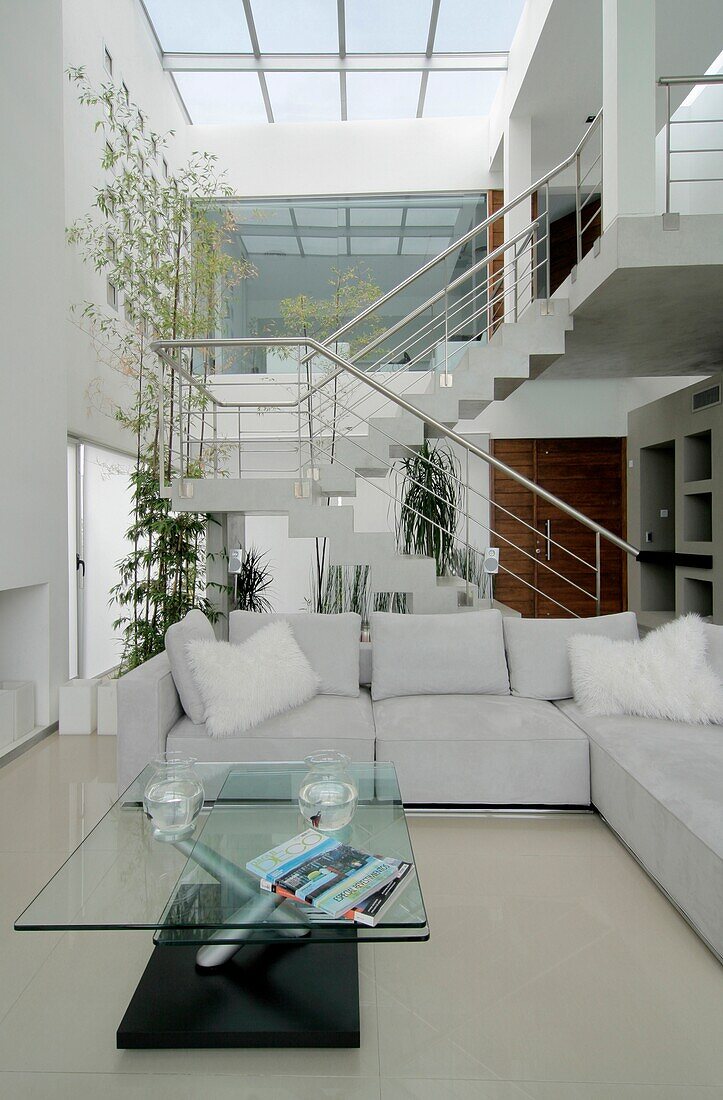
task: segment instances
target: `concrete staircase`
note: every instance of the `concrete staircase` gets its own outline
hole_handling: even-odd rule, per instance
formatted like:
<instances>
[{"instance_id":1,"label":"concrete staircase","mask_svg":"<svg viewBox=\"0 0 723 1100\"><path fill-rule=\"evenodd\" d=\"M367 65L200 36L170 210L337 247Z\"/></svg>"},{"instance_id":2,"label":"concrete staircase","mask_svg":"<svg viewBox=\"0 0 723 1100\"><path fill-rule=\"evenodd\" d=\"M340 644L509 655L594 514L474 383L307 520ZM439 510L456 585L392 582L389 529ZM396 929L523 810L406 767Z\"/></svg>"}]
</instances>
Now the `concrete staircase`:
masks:
<instances>
[{"instance_id":1,"label":"concrete staircase","mask_svg":"<svg viewBox=\"0 0 723 1100\"><path fill-rule=\"evenodd\" d=\"M437 578L434 559L398 554L394 534L389 531L364 532L354 529L354 507L330 506L330 497L355 498L359 478L386 478L395 460L420 447L426 437L435 434L423 421L389 402L354 430L337 435L333 461L319 457L317 476L306 483L309 496L299 496L299 478L279 476L219 477L193 481L193 497L187 497L178 481L171 486L172 503L177 510L288 515L289 538L322 537L328 539L328 559L331 565L370 565L373 592L404 592L414 613L449 612L489 604L474 597L470 603L463 599L466 585L458 578ZM528 379L536 377L565 352L565 335L572 327L566 300L549 303L534 301L515 324L501 324L488 343L471 341L459 355L459 344L449 345L458 355L451 388L441 387L439 374L429 377L427 392L406 394L410 403L449 428L478 414L494 400L503 400ZM357 399L365 384L359 382L341 387L342 402Z\"/></svg>"}]
</instances>

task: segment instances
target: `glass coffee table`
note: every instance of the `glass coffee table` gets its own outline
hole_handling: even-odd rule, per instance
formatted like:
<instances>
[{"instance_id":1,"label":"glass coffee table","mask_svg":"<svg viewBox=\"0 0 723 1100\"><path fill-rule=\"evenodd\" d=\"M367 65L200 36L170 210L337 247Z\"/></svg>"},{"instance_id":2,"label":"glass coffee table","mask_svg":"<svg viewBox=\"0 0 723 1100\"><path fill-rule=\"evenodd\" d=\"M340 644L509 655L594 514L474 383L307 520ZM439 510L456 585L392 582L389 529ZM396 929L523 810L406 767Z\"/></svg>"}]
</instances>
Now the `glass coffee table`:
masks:
<instances>
[{"instance_id":1,"label":"glass coffee table","mask_svg":"<svg viewBox=\"0 0 723 1100\"><path fill-rule=\"evenodd\" d=\"M298 787L307 770L305 763L196 764L204 785L205 803L191 836L173 841L157 839L142 806L143 790L154 769L150 765L140 774L15 922L15 930L153 930L155 948L117 1032L118 1048L283 1047L359 1047L358 947L366 943L429 939L429 930L418 878L415 873L375 927L367 927L261 891L257 879L244 870L248 861L309 827L297 810ZM365 851L415 862L394 766L389 763L352 764L360 799L351 823L333 836Z\"/></svg>"}]
</instances>

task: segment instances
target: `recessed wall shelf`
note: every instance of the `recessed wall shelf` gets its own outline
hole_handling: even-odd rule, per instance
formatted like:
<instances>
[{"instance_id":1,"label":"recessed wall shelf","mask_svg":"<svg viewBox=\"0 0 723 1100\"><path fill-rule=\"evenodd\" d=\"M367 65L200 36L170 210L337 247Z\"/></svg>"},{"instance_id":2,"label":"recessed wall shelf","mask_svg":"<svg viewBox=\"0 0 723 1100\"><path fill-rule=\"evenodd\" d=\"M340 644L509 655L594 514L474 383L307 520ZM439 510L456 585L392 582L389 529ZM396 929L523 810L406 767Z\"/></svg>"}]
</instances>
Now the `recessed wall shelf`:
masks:
<instances>
[{"instance_id":1,"label":"recessed wall shelf","mask_svg":"<svg viewBox=\"0 0 723 1100\"><path fill-rule=\"evenodd\" d=\"M710 542L712 538L712 492L707 492L686 494L683 499L683 513L684 541L689 542Z\"/></svg>"},{"instance_id":2,"label":"recessed wall shelf","mask_svg":"<svg viewBox=\"0 0 723 1100\"><path fill-rule=\"evenodd\" d=\"M682 608L683 613L693 612L705 617L710 617L713 613L713 585L711 581L694 577L683 577Z\"/></svg>"},{"instance_id":3,"label":"recessed wall shelf","mask_svg":"<svg viewBox=\"0 0 723 1100\"><path fill-rule=\"evenodd\" d=\"M700 481L711 478L712 468L712 434L709 429L695 434L685 436L683 442L683 475L686 482Z\"/></svg>"}]
</instances>

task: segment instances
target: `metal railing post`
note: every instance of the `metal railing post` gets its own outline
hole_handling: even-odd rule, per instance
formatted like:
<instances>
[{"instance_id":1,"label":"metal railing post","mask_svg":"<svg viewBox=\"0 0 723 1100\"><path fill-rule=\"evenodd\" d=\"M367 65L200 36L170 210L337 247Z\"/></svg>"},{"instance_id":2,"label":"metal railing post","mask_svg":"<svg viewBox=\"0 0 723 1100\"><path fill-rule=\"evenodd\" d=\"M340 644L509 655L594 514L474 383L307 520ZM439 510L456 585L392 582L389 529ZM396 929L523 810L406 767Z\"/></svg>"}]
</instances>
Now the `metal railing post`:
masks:
<instances>
[{"instance_id":1,"label":"metal railing post","mask_svg":"<svg viewBox=\"0 0 723 1100\"><path fill-rule=\"evenodd\" d=\"M666 113L665 136L665 212L670 214L671 182L670 162L671 148L671 87L669 83L665 86L666 94Z\"/></svg>"},{"instance_id":2,"label":"metal railing post","mask_svg":"<svg viewBox=\"0 0 723 1100\"><path fill-rule=\"evenodd\" d=\"M551 290L551 254L550 189L549 180L545 185L545 209L546 241L545 245L546 253L546 313L550 314Z\"/></svg>"},{"instance_id":3,"label":"metal railing post","mask_svg":"<svg viewBox=\"0 0 723 1100\"><path fill-rule=\"evenodd\" d=\"M601 615L602 611L601 606L601 536L599 531L595 533L595 555L596 569L595 573L596 585L595 589L596 611L596 615Z\"/></svg>"},{"instance_id":4,"label":"metal railing post","mask_svg":"<svg viewBox=\"0 0 723 1100\"><path fill-rule=\"evenodd\" d=\"M213 426L214 448L214 477L217 478L219 470L219 458L218 435L218 407L214 402L212 421Z\"/></svg>"},{"instance_id":5,"label":"metal railing post","mask_svg":"<svg viewBox=\"0 0 723 1100\"><path fill-rule=\"evenodd\" d=\"M470 606L470 509L469 494L470 490L469 467L469 450L465 451L466 459L465 486L465 535L466 557L465 580L465 596L466 606Z\"/></svg>"},{"instance_id":6,"label":"metal railing post","mask_svg":"<svg viewBox=\"0 0 723 1100\"><path fill-rule=\"evenodd\" d=\"M165 453L166 449L165 438L165 364L162 357L157 356L160 364L160 375L158 399L158 424L159 446L159 489L162 497L165 489Z\"/></svg>"},{"instance_id":7,"label":"metal railing post","mask_svg":"<svg viewBox=\"0 0 723 1100\"><path fill-rule=\"evenodd\" d=\"M576 178L575 187L575 202L576 224L576 247L577 263L580 264L582 257L582 240L581 217L580 192L580 153L578 152L575 157L575 174Z\"/></svg>"}]
</instances>

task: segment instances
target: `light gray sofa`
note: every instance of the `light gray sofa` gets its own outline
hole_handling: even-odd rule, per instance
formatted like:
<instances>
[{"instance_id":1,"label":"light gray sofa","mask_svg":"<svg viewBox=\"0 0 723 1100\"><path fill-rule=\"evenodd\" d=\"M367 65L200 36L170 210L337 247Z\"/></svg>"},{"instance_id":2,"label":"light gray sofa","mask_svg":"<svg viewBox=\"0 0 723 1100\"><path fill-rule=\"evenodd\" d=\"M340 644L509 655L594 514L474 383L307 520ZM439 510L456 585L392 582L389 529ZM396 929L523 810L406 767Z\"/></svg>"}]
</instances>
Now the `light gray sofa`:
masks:
<instances>
[{"instance_id":1,"label":"light gray sofa","mask_svg":"<svg viewBox=\"0 0 723 1100\"><path fill-rule=\"evenodd\" d=\"M634 613L583 620L504 619L497 611L431 616L372 615L372 645L359 645L360 621L357 615L323 616L304 614L288 616L298 642L322 679L320 693L301 707L268 720L235 738L213 739L206 732L201 703L183 661L187 638L212 635L210 626L198 611L169 631L166 651L118 681L118 780L122 790L157 752L174 749L208 761L299 759L320 748L335 748L358 760L392 760L396 767L405 804L430 806L595 807L721 958L723 951L723 728L630 718L588 718L574 704L566 644L572 633L600 633L624 640L638 637ZM272 617L233 611L229 624L230 641L242 642ZM723 627L708 626L709 658L723 681Z\"/></svg>"}]
</instances>

